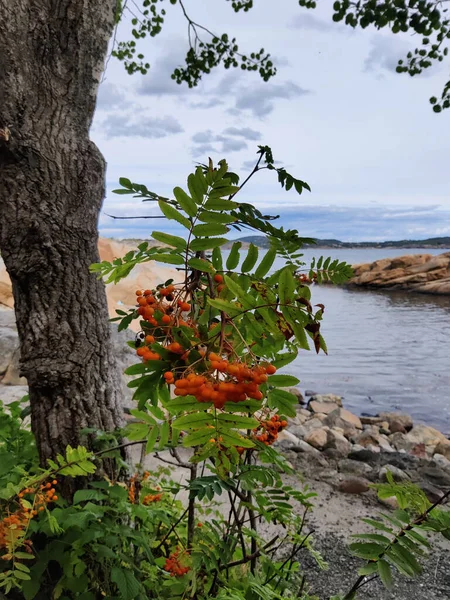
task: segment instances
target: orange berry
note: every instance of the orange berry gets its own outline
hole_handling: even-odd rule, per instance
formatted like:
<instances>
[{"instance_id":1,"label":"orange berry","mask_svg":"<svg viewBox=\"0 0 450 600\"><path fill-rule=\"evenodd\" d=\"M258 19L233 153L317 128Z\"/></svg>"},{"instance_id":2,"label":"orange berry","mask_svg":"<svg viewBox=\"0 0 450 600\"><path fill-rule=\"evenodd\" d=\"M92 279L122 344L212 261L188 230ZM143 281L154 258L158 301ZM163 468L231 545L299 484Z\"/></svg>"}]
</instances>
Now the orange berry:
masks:
<instances>
[{"instance_id":1,"label":"orange berry","mask_svg":"<svg viewBox=\"0 0 450 600\"><path fill-rule=\"evenodd\" d=\"M172 372L169 371L164 373L164 377L166 380L170 380L174 379L174 376Z\"/></svg>"},{"instance_id":2,"label":"orange berry","mask_svg":"<svg viewBox=\"0 0 450 600\"><path fill-rule=\"evenodd\" d=\"M275 374L277 370L275 366L273 365L268 365L266 368L266 373L269 375Z\"/></svg>"},{"instance_id":3,"label":"orange berry","mask_svg":"<svg viewBox=\"0 0 450 600\"><path fill-rule=\"evenodd\" d=\"M143 293L144 296L150 296L152 295L152 291L147 289L147 291L146 289Z\"/></svg>"},{"instance_id":4,"label":"orange berry","mask_svg":"<svg viewBox=\"0 0 450 600\"><path fill-rule=\"evenodd\" d=\"M138 297L137 301L140 306L145 306L147 305L147 301L144 297L140 296L141 297Z\"/></svg>"},{"instance_id":5,"label":"orange berry","mask_svg":"<svg viewBox=\"0 0 450 600\"><path fill-rule=\"evenodd\" d=\"M222 283L223 281L223 276L220 274L215 274L214 277L214 281L218 283Z\"/></svg>"},{"instance_id":6,"label":"orange berry","mask_svg":"<svg viewBox=\"0 0 450 600\"><path fill-rule=\"evenodd\" d=\"M145 347L139 347L138 349L137 347L136 353L138 356L143 357L147 352L147 348Z\"/></svg>"},{"instance_id":7,"label":"orange berry","mask_svg":"<svg viewBox=\"0 0 450 600\"><path fill-rule=\"evenodd\" d=\"M188 383L187 379L183 378L181 378L175 382L175 386L180 389L188 387Z\"/></svg>"},{"instance_id":8,"label":"orange berry","mask_svg":"<svg viewBox=\"0 0 450 600\"><path fill-rule=\"evenodd\" d=\"M145 338L145 342L148 344L154 343L155 341L155 339L153 335L147 335Z\"/></svg>"},{"instance_id":9,"label":"orange berry","mask_svg":"<svg viewBox=\"0 0 450 600\"><path fill-rule=\"evenodd\" d=\"M164 315L161 320L163 324L169 324L171 321L171 319L169 315Z\"/></svg>"},{"instance_id":10,"label":"orange berry","mask_svg":"<svg viewBox=\"0 0 450 600\"><path fill-rule=\"evenodd\" d=\"M52 501L55 502L58 500L58 496L56 495L55 495L52 497Z\"/></svg>"},{"instance_id":11,"label":"orange berry","mask_svg":"<svg viewBox=\"0 0 450 600\"><path fill-rule=\"evenodd\" d=\"M135 296L142 296L142 290L136 290L135 294L137 295Z\"/></svg>"},{"instance_id":12,"label":"orange berry","mask_svg":"<svg viewBox=\"0 0 450 600\"><path fill-rule=\"evenodd\" d=\"M185 302L183 302L180 307L182 311L186 312L191 310L191 305L189 303Z\"/></svg>"},{"instance_id":13,"label":"orange berry","mask_svg":"<svg viewBox=\"0 0 450 600\"><path fill-rule=\"evenodd\" d=\"M220 293L221 293L221 292L225 287L225 285L221 284L220 283L217 287L217 292Z\"/></svg>"},{"instance_id":14,"label":"orange berry","mask_svg":"<svg viewBox=\"0 0 450 600\"><path fill-rule=\"evenodd\" d=\"M209 443L213 443L213 444L217 441L213 438L212 437L209 441Z\"/></svg>"}]
</instances>

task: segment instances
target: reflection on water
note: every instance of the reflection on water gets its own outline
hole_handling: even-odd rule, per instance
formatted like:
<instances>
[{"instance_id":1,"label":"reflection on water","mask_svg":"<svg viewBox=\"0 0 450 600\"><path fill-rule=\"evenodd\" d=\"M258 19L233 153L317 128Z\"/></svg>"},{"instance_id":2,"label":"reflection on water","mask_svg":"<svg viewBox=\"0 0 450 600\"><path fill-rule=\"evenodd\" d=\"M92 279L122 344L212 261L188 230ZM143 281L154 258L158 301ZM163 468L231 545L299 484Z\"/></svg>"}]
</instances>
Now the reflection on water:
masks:
<instances>
[{"instance_id":1,"label":"reflection on water","mask_svg":"<svg viewBox=\"0 0 450 600\"><path fill-rule=\"evenodd\" d=\"M345 407L358 412L374 413L383 410L404 410L415 418L435 425L450 432L450 362L449 358L450 342L450 297L442 297L403 292L378 292L326 287L314 287L312 301L324 303L326 307L323 325L323 332L328 346L329 354L316 356L313 352L302 352L288 370L295 372L301 380L303 389L313 389L318 392L332 392L345 396Z\"/></svg>"}]
</instances>

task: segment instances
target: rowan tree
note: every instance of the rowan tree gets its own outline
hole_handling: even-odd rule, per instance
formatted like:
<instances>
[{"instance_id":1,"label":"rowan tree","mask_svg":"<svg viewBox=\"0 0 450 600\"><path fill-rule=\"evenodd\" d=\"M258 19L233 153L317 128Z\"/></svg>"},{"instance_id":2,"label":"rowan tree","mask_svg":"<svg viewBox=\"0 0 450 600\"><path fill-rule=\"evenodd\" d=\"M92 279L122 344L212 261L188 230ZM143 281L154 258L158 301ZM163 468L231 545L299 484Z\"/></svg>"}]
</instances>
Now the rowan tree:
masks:
<instances>
[{"instance_id":1,"label":"rowan tree","mask_svg":"<svg viewBox=\"0 0 450 600\"><path fill-rule=\"evenodd\" d=\"M122 423L121 387L111 341L104 286L89 270L89 265L98 261L98 218L104 196L105 161L89 137L99 85L114 28L129 11L128 0L3 0L0 5L0 192L2 215L0 226L0 250L12 282L21 355L21 370L29 385L32 425L42 461L82 441L80 430L87 426L110 431ZM219 65L257 72L266 81L276 73L275 65L264 49L242 53L236 40L228 34L209 31L190 18L187 4L179 0L140 0L138 16L133 16L131 39L118 43L112 53L123 62L128 72L145 74L149 67L139 49L139 39L160 33L169 10L182 10L189 24L190 46L184 66L178 67L171 76L179 83L194 87L204 75ZM389 28L393 33L411 31L421 35L421 45L397 69L414 75L446 57L450 27L444 2L417 0L362 0L358 2L335 1L332 18L353 27ZM450 82L446 83L440 99L430 99L436 112L450 106ZM254 0L224 0L237 12L251 10ZM313 0L299 0L300 9L316 8Z\"/></svg>"}]
</instances>

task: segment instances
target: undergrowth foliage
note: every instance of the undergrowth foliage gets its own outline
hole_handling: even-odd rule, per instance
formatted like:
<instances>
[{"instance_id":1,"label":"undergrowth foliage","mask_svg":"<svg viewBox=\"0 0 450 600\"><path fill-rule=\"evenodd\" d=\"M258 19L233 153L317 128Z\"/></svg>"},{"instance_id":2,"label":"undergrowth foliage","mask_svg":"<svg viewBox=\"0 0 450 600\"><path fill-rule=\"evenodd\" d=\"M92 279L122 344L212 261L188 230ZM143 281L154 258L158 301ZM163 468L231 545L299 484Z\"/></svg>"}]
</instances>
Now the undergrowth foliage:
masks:
<instances>
[{"instance_id":1,"label":"undergrowth foliage","mask_svg":"<svg viewBox=\"0 0 450 600\"><path fill-rule=\"evenodd\" d=\"M109 282L121 281L139 263L154 261L175 266L178 276L149 289L136 290L136 305L128 311L118 309L116 321L122 330L138 319L140 331L131 345L136 354L136 363L127 369L136 405L126 429L112 434L97 432L97 451L69 447L43 470L39 468L32 434L26 428L26 414L18 402L0 411L0 588L11 599L167 599L274 600L284 598L312 600L306 574L301 571L302 553L309 551L323 569L327 566L315 547L307 522L315 494L299 481L289 485L283 475L295 476L293 468L273 444L296 412L296 397L287 389L299 383L297 378L278 371L291 363L300 351L328 352L320 329L325 307L310 300L312 282L342 282L352 273L348 265L327 258L304 264L301 248L305 240L296 231L275 227L276 216L265 215L249 204L238 202L244 184L261 169L273 170L283 188L301 193L309 186L275 165L270 148L260 146L254 170L242 184L224 161L199 166L187 179L187 188L175 187L171 198L164 197L124 178L118 191L156 204L167 219L176 222L183 236L153 231L157 246L145 242L122 258L93 265L92 271ZM377 489L381 497L397 495L400 510L365 522L375 531L359 535L349 550L365 561L351 589L332 598L339 600L356 598L361 588L376 576L389 588L393 569L409 577L420 572L419 558L428 550L426 531L437 531L450 538L450 514L429 502L412 484L395 484L391 478ZM142 463L148 454L160 459L162 467L148 471L140 464L117 482L106 478L100 461L115 459L123 466L120 450L125 446L142 447ZM248 229L265 233L271 246L262 256L258 247L229 241L228 233ZM70 499L59 493L66 479L83 477L85 482ZM173 465L185 470L186 478L176 480L170 475Z\"/></svg>"}]
</instances>

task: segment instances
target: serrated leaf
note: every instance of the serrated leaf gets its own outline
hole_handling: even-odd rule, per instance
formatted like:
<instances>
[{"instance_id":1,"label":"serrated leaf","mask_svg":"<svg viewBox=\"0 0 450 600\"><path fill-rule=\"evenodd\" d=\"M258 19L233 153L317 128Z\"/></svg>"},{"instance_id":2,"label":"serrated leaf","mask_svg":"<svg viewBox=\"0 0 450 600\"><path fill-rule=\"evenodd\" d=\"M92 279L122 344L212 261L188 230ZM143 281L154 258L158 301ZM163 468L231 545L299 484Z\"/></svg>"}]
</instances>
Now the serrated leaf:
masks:
<instances>
[{"instance_id":1,"label":"serrated leaf","mask_svg":"<svg viewBox=\"0 0 450 600\"><path fill-rule=\"evenodd\" d=\"M369 575L375 573L378 569L377 562L371 562L358 569L358 575L365 575L363 576Z\"/></svg>"},{"instance_id":2,"label":"serrated leaf","mask_svg":"<svg viewBox=\"0 0 450 600\"><path fill-rule=\"evenodd\" d=\"M242 242L234 242L227 260L226 265L227 269L231 271L235 269L239 263L240 259L240 255L239 251L242 246Z\"/></svg>"},{"instance_id":3,"label":"serrated leaf","mask_svg":"<svg viewBox=\"0 0 450 600\"><path fill-rule=\"evenodd\" d=\"M197 430L183 437L183 446L190 447L207 443L210 439L214 437L215 430L207 427L202 428Z\"/></svg>"},{"instance_id":4,"label":"serrated leaf","mask_svg":"<svg viewBox=\"0 0 450 600\"><path fill-rule=\"evenodd\" d=\"M131 190L133 189L131 181L128 178L122 177L120 178L119 179L119 184L124 188Z\"/></svg>"},{"instance_id":5,"label":"serrated leaf","mask_svg":"<svg viewBox=\"0 0 450 600\"><path fill-rule=\"evenodd\" d=\"M194 174L191 173L188 177L188 187L193 199L199 205L203 203L204 189L203 185Z\"/></svg>"},{"instance_id":6,"label":"serrated leaf","mask_svg":"<svg viewBox=\"0 0 450 600\"><path fill-rule=\"evenodd\" d=\"M240 415L225 413L221 413L217 415L217 420L219 424L224 424L227 426L243 429L253 429L259 425L259 421L255 418L240 416Z\"/></svg>"},{"instance_id":7,"label":"serrated leaf","mask_svg":"<svg viewBox=\"0 0 450 600\"><path fill-rule=\"evenodd\" d=\"M277 368L281 368L289 364L294 360L296 359L298 355L298 351L294 351L292 352L288 352L280 354L277 355L276 359L272 361L272 364Z\"/></svg>"},{"instance_id":8,"label":"serrated leaf","mask_svg":"<svg viewBox=\"0 0 450 600\"><path fill-rule=\"evenodd\" d=\"M127 569L123 569L116 566L111 566L111 581L116 584L121 596L121 600L135 600L141 592L142 586L136 578L131 570Z\"/></svg>"},{"instance_id":9,"label":"serrated leaf","mask_svg":"<svg viewBox=\"0 0 450 600\"><path fill-rule=\"evenodd\" d=\"M158 437L159 430L156 426L151 429L147 439L145 452L148 454L152 452L154 448L156 441Z\"/></svg>"},{"instance_id":10,"label":"serrated leaf","mask_svg":"<svg viewBox=\"0 0 450 600\"><path fill-rule=\"evenodd\" d=\"M258 259L259 252L258 247L251 243L250 244L247 255L241 266L241 271L244 273L250 272L254 267Z\"/></svg>"},{"instance_id":11,"label":"serrated leaf","mask_svg":"<svg viewBox=\"0 0 450 600\"><path fill-rule=\"evenodd\" d=\"M240 435L239 433L232 430L225 430L221 429L220 432L221 444L227 447L234 446L238 446L245 448L251 448L255 445L250 439Z\"/></svg>"},{"instance_id":12,"label":"serrated leaf","mask_svg":"<svg viewBox=\"0 0 450 600\"><path fill-rule=\"evenodd\" d=\"M173 423L173 427L177 429L197 429L206 425L212 425L214 422L214 416L208 413L200 412L202 413L192 413L176 419Z\"/></svg>"},{"instance_id":13,"label":"serrated leaf","mask_svg":"<svg viewBox=\"0 0 450 600\"><path fill-rule=\"evenodd\" d=\"M228 233L229 229L225 225L221 224L207 223L209 224L203 224L197 225L193 228L192 233L196 236L202 237L209 236L223 235Z\"/></svg>"},{"instance_id":14,"label":"serrated leaf","mask_svg":"<svg viewBox=\"0 0 450 600\"><path fill-rule=\"evenodd\" d=\"M193 396L187 396L185 397L178 397L171 399L167 402L166 407L169 413L173 415L183 411L196 410L202 409L206 410L213 404L209 403L203 403L199 406L198 400Z\"/></svg>"},{"instance_id":15,"label":"serrated leaf","mask_svg":"<svg viewBox=\"0 0 450 600\"><path fill-rule=\"evenodd\" d=\"M150 429L150 425L143 423L128 423L125 428L125 436L132 441L139 441L144 439L148 436Z\"/></svg>"},{"instance_id":16,"label":"serrated leaf","mask_svg":"<svg viewBox=\"0 0 450 600\"><path fill-rule=\"evenodd\" d=\"M238 203L228 200L220 198L209 198L204 205L205 210L210 210L227 211L235 209L238 207Z\"/></svg>"},{"instance_id":17,"label":"serrated leaf","mask_svg":"<svg viewBox=\"0 0 450 600\"><path fill-rule=\"evenodd\" d=\"M156 422L154 418L146 412L135 409L131 409L130 411L131 415L147 424L152 425L156 425Z\"/></svg>"},{"instance_id":18,"label":"serrated leaf","mask_svg":"<svg viewBox=\"0 0 450 600\"><path fill-rule=\"evenodd\" d=\"M76 505L86 501L99 500L103 500L107 497L100 490L92 489L83 489L75 492L73 499L73 504Z\"/></svg>"},{"instance_id":19,"label":"serrated leaf","mask_svg":"<svg viewBox=\"0 0 450 600\"><path fill-rule=\"evenodd\" d=\"M208 211L201 211L198 216L198 220L208 223L213 223L230 224L236 221L236 218L228 214Z\"/></svg>"},{"instance_id":20,"label":"serrated leaf","mask_svg":"<svg viewBox=\"0 0 450 600\"><path fill-rule=\"evenodd\" d=\"M183 210L191 217L195 217L197 213L197 206L194 200L180 187L174 187L173 192L175 198Z\"/></svg>"},{"instance_id":21,"label":"serrated leaf","mask_svg":"<svg viewBox=\"0 0 450 600\"><path fill-rule=\"evenodd\" d=\"M278 389L273 389L268 394L268 403L271 409L278 409L281 414L290 417L296 417L296 411L295 407L298 403L298 400L296 396L284 390Z\"/></svg>"},{"instance_id":22,"label":"serrated leaf","mask_svg":"<svg viewBox=\"0 0 450 600\"><path fill-rule=\"evenodd\" d=\"M160 433L160 440L158 445L158 449L163 449L167 444L169 439L170 431L169 421L165 421L161 424L159 435Z\"/></svg>"},{"instance_id":23,"label":"serrated leaf","mask_svg":"<svg viewBox=\"0 0 450 600\"><path fill-rule=\"evenodd\" d=\"M224 282L230 292L234 294L236 298L240 301L245 309L249 309L253 308L257 306L257 302L255 298L251 296L235 281L226 274L224 277Z\"/></svg>"},{"instance_id":24,"label":"serrated leaf","mask_svg":"<svg viewBox=\"0 0 450 600\"><path fill-rule=\"evenodd\" d=\"M179 265L183 265L185 262L185 258L177 254L167 254L161 253L155 255L154 260L157 262L161 262L167 264Z\"/></svg>"},{"instance_id":25,"label":"serrated leaf","mask_svg":"<svg viewBox=\"0 0 450 600\"><path fill-rule=\"evenodd\" d=\"M378 521L374 519L367 518L363 518L362 521L366 523L379 530L384 531L388 533L393 533L393 530L380 521Z\"/></svg>"},{"instance_id":26,"label":"serrated leaf","mask_svg":"<svg viewBox=\"0 0 450 600\"><path fill-rule=\"evenodd\" d=\"M187 245L186 240L178 236L171 235L163 232L153 231L151 235L156 240L173 247L178 248L185 251Z\"/></svg>"},{"instance_id":27,"label":"serrated leaf","mask_svg":"<svg viewBox=\"0 0 450 600\"><path fill-rule=\"evenodd\" d=\"M373 560L377 559L384 551L385 547L379 544L375 543L362 543L356 542L349 545L349 549L353 555L357 556L364 559Z\"/></svg>"},{"instance_id":28,"label":"serrated leaf","mask_svg":"<svg viewBox=\"0 0 450 600\"><path fill-rule=\"evenodd\" d=\"M175 220L189 230L191 227L191 222L185 217L177 210L166 202L161 200L158 201L160 209L164 216L170 220Z\"/></svg>"},{"instance_id":29,"label":"serrated leaf","mask_svg":"<svg viewBox=\"0 0 450 600\"><path fill-rule=\"evenodd\" d=\"M227 238L217 237L211 238L197 238L190 242L190 248L194 251L198 251L212 249L220 246L228 242Z\"/></svg>"},{"instance_id":30,"label":"serrated leaf","mask_svg":"<svg viewBox=\"0 0 450 600\"><path fill-rule=\"evenodd\" d=\"M214 268L217 271L222 271L223 269L223 259L222 254L220 248L219 249L218 247L213 249L212 254L212 261Z\"/></svg>"},{"instance_id":31,"label":"serrated leaf","mask_svg":"<svg viewBox=\"0 0 450 600\"><path fill-rule=\"evenodd\" d=\"M391 589L392 585L392 574L390 566L384 559L380 559L377 564L378 573L382 582L387 589Z\"/></svg>"},{"instance_id":32,"label":"serrated leaf","mask_svg":"<svg viewBox=\"0 0 450 600\"><path fill-rule=\"evenodd\" d=\"M275 375L269 376L268 381L269 384L278 387L289 387L298 385L300 382L300 380L293 376L280 374L281 375Z\"/></svg>"},{"instance_id":33,"label":"serrated leaf","mask_svg":"<svg viewBox=\"0 0 450 600\"><path fill-rule=\"evenodd\" d=\"M225 184L227 185L222 185L214 186L214 188L209 194L209 199L214 199L223 198L226 196L230 196L235 194L240 190L239 186L232 186Z\"/></svg>"},{"instance_id":34,"label":"serrated leaf","mask_svg":"<svg viewBox=\"0 0 450 600\"><path fill-rule=\"evenodd\" d=\"M278 288L279 295L281 304L289 304L293 301L294 297L294 293L296 288L296 284L290 268L286 267L281 271L279 279Z\"/></svg>"},{"instance_id":35,"label":"serrated leaf","mask_svg":"<svg viewBox=\"0 0 450 600\"><path fill-rule=\"evenodd\" d=\"M270 248L266 253L257 268L253 276L258 279L265 277L270 270L276 258L277 254L276 250L274 248Z\"/></svg>"},{"instance_id":36,"label":"serrated leaf","mask_svg":"<svg viewBox=\"0 0 450 600\"><path fill-rule=\"evenodd\" d=\"M368 540L376 542L387 545L391 544L391 540L385 536L381 535L382 534L367 533L363 533L361 534L355 534L350 537L352 537L365 540Z\"/></svg>"},{"instance_id":37,"label":"serrated leaf","mask_svg":"<svg viewBox=\"0 0 450 600\"><path fill-rule=\"evenodd\" d=\"M213 266L209 261L202 259L194 257L195 258L190 258L187 265L193 269L212 274L216 273L215 272L215 270Z\"/></svg>"},{"instance_id":38,"label":"serrated leaf","mask_svg":"<svg viewBox=\"0 0 450 600\"><path fill-rule=\"evenodd\" d=\"M238 308L234 303L224 300L220 299L214 299L208 298L207 300L209 305L210 305L217 309L226 313L231 317L237 316L242 313L242 309Z\"/></svg>"}]
</instances>

